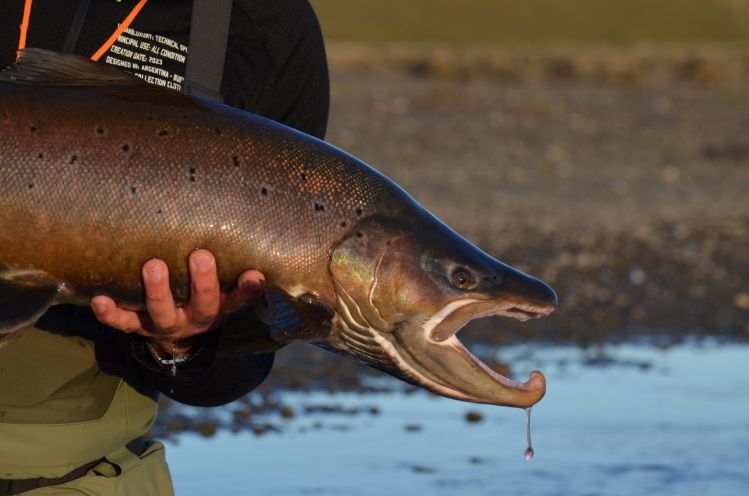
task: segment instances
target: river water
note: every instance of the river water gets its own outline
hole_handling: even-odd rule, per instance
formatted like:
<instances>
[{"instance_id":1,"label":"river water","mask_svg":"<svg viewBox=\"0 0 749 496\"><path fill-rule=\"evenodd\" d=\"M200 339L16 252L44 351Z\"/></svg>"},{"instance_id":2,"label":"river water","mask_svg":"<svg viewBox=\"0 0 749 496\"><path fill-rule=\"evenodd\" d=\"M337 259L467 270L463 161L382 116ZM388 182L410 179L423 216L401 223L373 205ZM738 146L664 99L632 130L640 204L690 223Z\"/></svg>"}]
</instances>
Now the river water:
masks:
<instances>
[{"instance_id":1,"label":"river water","mask_svg":"<svg viewBox=\"0 0 749 496\"><path fill-rule=\"evenodd\" d=\"M222 432L208 440L193 434L183 435L166 448L178 495L227 494L398 495L642 495L749 495L749 344L701 342L667 348L630 344L585 351L572 347L512 347L501 350L496 357L512 365L519 377L536 367L546 372L548 395L533 409L532 430L536 458L527 462L523 457L526 442L523 410L468 404L421 393L356 394L282 393L283 401L299 412L310 406L335 405L335 412L303 414L285 421L281 432L262 435ZM374 411L352 415L345 412L347 407L377 406ZM466 415L470 412L481 421L467 422Z\"/></svg>"}]
</instances>

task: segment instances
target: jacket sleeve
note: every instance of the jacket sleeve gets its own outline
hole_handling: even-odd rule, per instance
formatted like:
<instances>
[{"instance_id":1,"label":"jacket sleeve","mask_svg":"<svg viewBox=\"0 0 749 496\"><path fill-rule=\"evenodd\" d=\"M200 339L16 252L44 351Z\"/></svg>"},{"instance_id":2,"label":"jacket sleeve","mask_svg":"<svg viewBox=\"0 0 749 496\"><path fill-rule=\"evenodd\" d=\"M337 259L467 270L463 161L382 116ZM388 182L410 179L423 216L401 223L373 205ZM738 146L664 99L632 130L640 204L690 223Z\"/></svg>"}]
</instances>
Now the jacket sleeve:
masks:
<instances>
[{"instance_id":1,"label":"jacket sleeve","mask_svg":"<svg viewBox=\"0 0 749 496\"><path fill-rule=\"evenodd\" d=\"M201 335L190 352L190 359L185 363L178 365L173 376L171 366L160 365L146 346L146 339L140 335L128 334L103 326L95 339L97 361L104 372L120 376L134 388L144 394L155 389L176 401L195 406L217 406L232 402L256 388L265 380L273 366L274 351L281 347L268 336L267 326L249 312L236 315L220 328Z\"/></svg>"},{"instance_id":2,"label":"jacket sleeve","mask_svg":"<svg viewBox=\"0 0 749 496\"><path fill-rule=\"evenodd\" d=\"M131 358L146 383L155 387L162 393L179 402L195 406L217 406L236 400L259 386L269 374L274 361L274 351L281 347L268 336L267 326L248 311L234 316L219 329L203 334L195 344L186 363L178 365L173 375L171 367L159 364L147 348L145 339L140 336L131 336L128 345L126 361Z\"/></svg>"},{"instance_id":3,"label":"jacket sleeve","mask_svg":"<svg viewBox=\"0 0 749 496\"><path fill-rule=\"evenodd\" d=\"M203 334L193 348L192 358L187 362L178 366L176 375L172 375L170 367L161 366L146 348L146 341L142 336L124 333L100 324L88 307L64 304L52 307L36 324L37 328L63 336L77 336L92 340L95 344L97 363L103 372L121 377L140 393L155 399L160 392L177 401L196 406L216 406L233 401L260 385L270 372L274 359L274 351L281 347L268 336L267 327L251 312L247 311L236 314L219 329Z\"/></svg>"},{"instance_id":4,"label":"jacket sleeve","mask_svg":"<svg viewBox=\"0 0 749 496\"><path fill-rule=\"evenodd\" d=\"M142 339L134 338L130 340L130 353L145 382L152 385L162 393L178 402L196 406L210 407L225 404L237 399L259 386L269 374L274 360L274 352L254 354L242 353L217 357L221 334L221 330L212 332L204 344L200 345L190 361L177 367L175 375L172 375L171 368L158 365L145 347Z\"/></svg>"}]
</instances>

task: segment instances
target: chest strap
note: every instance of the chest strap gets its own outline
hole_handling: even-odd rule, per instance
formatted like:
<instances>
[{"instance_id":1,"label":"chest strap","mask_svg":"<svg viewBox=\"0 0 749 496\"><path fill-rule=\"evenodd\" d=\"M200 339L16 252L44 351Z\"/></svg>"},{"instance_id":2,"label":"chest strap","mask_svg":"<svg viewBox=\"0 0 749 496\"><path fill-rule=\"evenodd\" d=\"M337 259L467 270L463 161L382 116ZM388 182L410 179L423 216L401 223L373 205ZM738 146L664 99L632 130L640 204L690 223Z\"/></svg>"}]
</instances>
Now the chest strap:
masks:
<instances>
[{"instance_id":1,"label":"chest strap","mask_svg":"<svg viewBox=\"0 0 749 496\"><path fill-rule=\"evenodd\" d=\"M232 6L232 0L193 0L189 40L189 50L186 65L183 90L185 94L207 98L215 101L223 102L220 91L224 68Z\"/></svg>"}]
</instances>

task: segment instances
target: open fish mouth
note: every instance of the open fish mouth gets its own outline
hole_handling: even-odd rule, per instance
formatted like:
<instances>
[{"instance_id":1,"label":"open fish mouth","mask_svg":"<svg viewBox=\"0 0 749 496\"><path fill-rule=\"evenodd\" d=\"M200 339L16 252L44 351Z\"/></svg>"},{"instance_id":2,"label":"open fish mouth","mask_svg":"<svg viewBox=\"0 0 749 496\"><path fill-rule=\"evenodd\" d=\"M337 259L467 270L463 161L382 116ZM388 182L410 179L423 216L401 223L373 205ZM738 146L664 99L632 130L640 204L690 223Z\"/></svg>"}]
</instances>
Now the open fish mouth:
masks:
<instances>
[{"instance_id":1,"label":"open fish mouth","mask_svg":"<svg viewBox=\"0 0 749 496\"><path fill-rule=\"evenodd\" d=\"M425 331L429 333L428 338L437 342L443 342L452 337L470 322L485 317L496 316L514 318L523 322L528 320L547 316L553 312L555 307L551 305L536 305L523 302L506 302L499 304L489 301L479 301L478 300L459 300L448 305L434 316L428 320L424 327Z\"/></svg>"},{"instance_id":2,"label":"open fish mouth","mask_svg":"<svg viewBox=\"0 0 749 496\"><path fill-rule=\"evenodd\" d=\"M436 313L421 326L420 332L408 332L404 330L397 332L395 337L403 352L401 356L410 364L412 382L416 373L416 382L438 394L466 401L527 408L538 402L545 395L546 383L543 374L538 371L533 371L526 382L512 380L493 370L472 353L455 335L471 321L491 316L509 317L524 321L549 315L554 309L555 305L508 301L502 302L465 299L452 302Z\"/></svg>"}]
</instances>

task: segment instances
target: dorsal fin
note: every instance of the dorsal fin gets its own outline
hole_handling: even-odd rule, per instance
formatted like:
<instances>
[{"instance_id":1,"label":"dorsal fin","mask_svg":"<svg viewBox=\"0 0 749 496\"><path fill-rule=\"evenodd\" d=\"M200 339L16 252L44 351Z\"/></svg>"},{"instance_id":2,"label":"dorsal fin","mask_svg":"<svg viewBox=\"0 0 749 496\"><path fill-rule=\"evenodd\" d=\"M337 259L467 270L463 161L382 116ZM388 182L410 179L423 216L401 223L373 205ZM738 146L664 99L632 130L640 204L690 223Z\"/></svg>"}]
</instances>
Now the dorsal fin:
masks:
<instances>
[{"instance_id":1,"label":"dorsal fin","mask_svg":"<svg viewBox=\"0 0 749 496\"><path fill-rule=\"evenodd\" d=\"M0 82L30 85L53 86L127 86L147 84L140 79L104 63L99 63L78 55L61 53L37 48L29 48L19 51L16 63L0 73Z\"/></svg>"}]
</instances>

